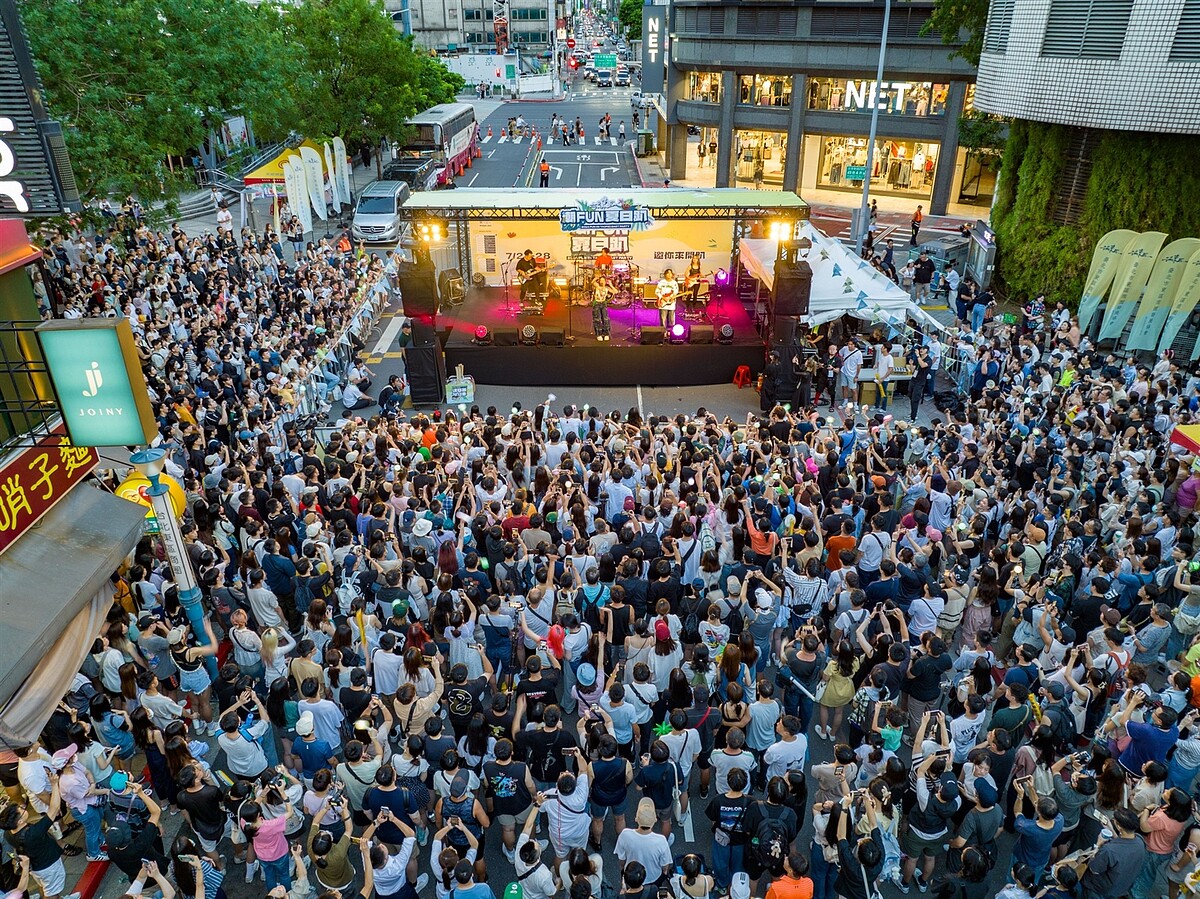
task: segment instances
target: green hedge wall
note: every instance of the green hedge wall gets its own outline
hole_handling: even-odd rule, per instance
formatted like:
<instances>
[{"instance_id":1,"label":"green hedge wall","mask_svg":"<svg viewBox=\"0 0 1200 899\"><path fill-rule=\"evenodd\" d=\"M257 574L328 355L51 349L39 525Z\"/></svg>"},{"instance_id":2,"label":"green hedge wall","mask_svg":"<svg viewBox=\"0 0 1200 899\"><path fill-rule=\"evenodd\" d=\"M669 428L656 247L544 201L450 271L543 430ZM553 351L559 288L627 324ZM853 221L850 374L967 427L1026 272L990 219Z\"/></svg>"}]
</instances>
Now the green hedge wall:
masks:
<instances>
[{"instance_id":1,"label":"green hedge wall","mask_svg":"<svg viewBox=\"0 0 1200 899\"><path fill-rule=\"evenodd\" d=\"M1073 306L1078 303L1094 246L1105 233L1116 228L1166 231L1169 240L1200 234L1200 137L1112 131L1104 134L1096 147L1086 200L1079 222L1074 226L1058 226L1051 219L1052 197L1068 141L1068 127L1014 119L1004 153L999 191L991 215L998 239L998 275L1007 294L1015 299L1044 289L1052 301L1063 299Z\"/></svg>"}]
</instances>

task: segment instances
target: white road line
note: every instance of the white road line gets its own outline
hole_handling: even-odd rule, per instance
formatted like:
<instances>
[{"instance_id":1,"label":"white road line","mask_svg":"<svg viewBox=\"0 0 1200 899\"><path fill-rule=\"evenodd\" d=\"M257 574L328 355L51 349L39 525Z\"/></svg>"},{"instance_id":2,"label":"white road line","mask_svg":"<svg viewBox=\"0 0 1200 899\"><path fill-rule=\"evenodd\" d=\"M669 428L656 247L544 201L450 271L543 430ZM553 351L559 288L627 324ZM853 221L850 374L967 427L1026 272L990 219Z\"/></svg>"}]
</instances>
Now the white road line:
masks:
<instances>
[{"instance_id":1,"label":"white road line","mask_svg":"<svg viewBox=\"0 0 1200 899\"><path fill-rule=\"evenodd\" d=\"M637 405L640 416L644 417L643 402L642 390L640 384L636 385Z\"/></svg>"},{"instance_id":2,"label":"white road line","mask_svg":"<svg viewBox=\"0 0 1200 899\"><path fill-rule=\"evenodd\" d=\"M508 137L507 134L502 134L499 139L498 143L504 143L508 141Z\"/></svg>"},{"instance_id":3,"label":"white road line","mask_svg":"<svg viewBox=\"0 0 1200 899\"><path fill-rule=\"evenodd\" d=\"M512 142L515 144L519 144L522 143L523 139L523 135L522 135L515 137Z\"/></svg>"},{"instance_id":4,"label":"white road line","mask_svg":"<svg viewBox=\"0 0 1200 899\"><path fill-rule=\"evenodd\" d=\"M396 338L406 317L402 314L393 316L381 335L376 345L372 350L372 354L381 354L387 351Z\"/></svg>"},{"instance_id":5,"label":"white road line","mask_svg":"<svg viewBox=\"0 0 1200 899\"><path fill-rule=\"evenodd\" d=\"M468 183L468 187L472 186L474 182L477 178L478 178L479 174L477 171Z\"/></svg>"},{"instance_id":6,"label":"white road line","mask_svg":"<svg viewBox=\"0 0 1200 899\"><path fill-rule=\"evenodd\" d=\"M602 140L599 136L595 136L594 139L595 145L600 146L602 145Z\"/></svg>"},{"instance_id":7,"label":"white road line","mask_svg":"<svg viewBox=\"0 0 1200 899\"><path fill-rule=\"evenodd\" d=\"M485 144L491 141L493 137L494 136L490 134L486 136L485 136L481 142L481 143Z\"/></svg>"},{"instance_id":8,"label":"white road line","mask_svg":"<svg viewBox=\"0 0 1200 899\"><path fill-rule=\"evenodd\" d=\"M612 146L617 146L618 142L617 138L611 136L610 141Z\"/></svg>"},{"instance_id":9,"label":"white road line","mask_svg":"<svg viewBox=\"0 0 1200 899\"><path fill-rule=\"evenodd\" d=\"M581 178L582 170L582 164L577 167L577 177L576 186L579 187Z\"/></svg>"}]
</instances>

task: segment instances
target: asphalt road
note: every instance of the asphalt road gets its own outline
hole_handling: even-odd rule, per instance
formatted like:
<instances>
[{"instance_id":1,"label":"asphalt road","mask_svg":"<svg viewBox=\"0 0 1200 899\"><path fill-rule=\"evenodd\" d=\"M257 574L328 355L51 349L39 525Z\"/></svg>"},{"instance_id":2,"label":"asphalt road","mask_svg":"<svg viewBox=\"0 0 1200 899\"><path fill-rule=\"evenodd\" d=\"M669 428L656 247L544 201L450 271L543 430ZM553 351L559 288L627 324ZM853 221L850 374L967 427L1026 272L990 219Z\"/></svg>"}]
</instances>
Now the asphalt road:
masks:
<instances>
[{"instance_id":1,"label":"asphalt road","mask_svg":"<svg viewBox=\"0 0 1200 899\"><path fill-rule=\"evenodd\" d=\"M631 90L626 88L597 89L589 86L587 90L572 91L567 99L559 101L506 103L493 111L481 124L483 154L471 171L458 180L459 188L508 188L526 185L530 173L539 160L537 142L530 136L508 139L505 130L509 118L521 117L542 136L541 150L552 167L550 188L590 187L626 188L639 183L630 151L617 137L622 119L626 126L627 141L632 140L633 130L630 102ZM562 145L561 137L551 137L550 118L556 114L572 123L578 117L584 126L585 144ZM612 135L606 142L598 136L598 121L606 113L612 116Z\"/></svg>"}]
</instances>

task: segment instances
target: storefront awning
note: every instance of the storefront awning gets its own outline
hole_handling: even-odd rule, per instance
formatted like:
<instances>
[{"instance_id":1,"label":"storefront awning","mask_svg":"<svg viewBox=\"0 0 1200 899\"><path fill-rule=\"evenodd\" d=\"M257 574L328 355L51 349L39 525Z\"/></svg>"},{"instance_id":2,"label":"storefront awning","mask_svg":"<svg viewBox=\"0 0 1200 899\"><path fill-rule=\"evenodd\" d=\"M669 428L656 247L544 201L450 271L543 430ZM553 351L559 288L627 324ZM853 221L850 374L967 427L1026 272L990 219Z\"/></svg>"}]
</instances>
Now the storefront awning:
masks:
<instances>
[{"instance_id":1,"label":"storefront awning","mask_svg":"<svg viewBox=\"0 0 1200 899\"><path fill-rule=\"evenodd\" d=\"M278 156L248 173L243 179L246 185L269 183L284 183L283 165L289 156L295 155L299 156L299 147L310 147L323 157L323 147L309 139L305 139L298 145L284 149Z\"/></svg>"},{"instance_id":2,"label":"storefront awning","mask_svg":"<svg viewBox=\"0 0 1200 899\"><path fill-rule=\"evenodd\" d=\"M0 746L25 745L35 741L90 649L113 599L108 578L141 537L146 508L85 484L71 491L32 529L0 556Z\"/></svg>"}]
</instances>

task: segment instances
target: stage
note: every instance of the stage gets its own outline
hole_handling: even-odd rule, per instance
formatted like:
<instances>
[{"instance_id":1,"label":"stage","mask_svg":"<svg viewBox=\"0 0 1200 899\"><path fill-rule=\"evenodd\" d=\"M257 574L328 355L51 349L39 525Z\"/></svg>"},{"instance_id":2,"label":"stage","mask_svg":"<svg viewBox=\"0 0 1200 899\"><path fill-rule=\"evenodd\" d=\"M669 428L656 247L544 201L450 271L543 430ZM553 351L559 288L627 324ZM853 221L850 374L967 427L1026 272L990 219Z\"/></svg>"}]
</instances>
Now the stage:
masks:
<instances>
[{"instance_id":1,"label":"stage","mask_svg":"<svg viewBox=\"0 0 1200 899\"><path fill-rule=\"evenodd\" d=\"M470 287L462 304L454 306L440 305L436 327L444 347L447 372L452 372L458 364L479 383L521 386L628 386L691 386L730 382L739 365L748 365L756 374L764 364L764 346L755 329L752 318L731 290L722 298L713 297L705 304L706 317L699 323L682 319L684 304L680 301L676 319L690 331L696 325L712 327L713 344L641 345L631 331L635 326L659 326L658 309L636 307L610 308L611 342L598 342L593 335L591 306L565 306L563 299L549 298L542 315L518 314L518 287L512 286L507 311L504 288ZM495 341L507 342L528 323L538 330L538 345L478 345L474 339L477 326L485 325ZM734 329L731 344L716 343L717 332L726 323ZM542 341L544 331L549 328L553 340L561 330L563 346L545 345Z\"/></svg>"}]
</instances>

